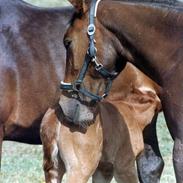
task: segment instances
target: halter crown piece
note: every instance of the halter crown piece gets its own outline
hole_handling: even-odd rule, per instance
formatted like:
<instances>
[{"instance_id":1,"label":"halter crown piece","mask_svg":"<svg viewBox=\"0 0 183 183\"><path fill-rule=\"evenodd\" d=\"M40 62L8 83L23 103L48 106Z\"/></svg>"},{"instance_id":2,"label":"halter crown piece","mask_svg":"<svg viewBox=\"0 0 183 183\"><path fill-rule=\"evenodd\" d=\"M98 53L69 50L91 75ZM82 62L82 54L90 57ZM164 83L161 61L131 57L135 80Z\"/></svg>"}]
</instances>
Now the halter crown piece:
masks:
<instances>
[{"instance_id":1,"label":"halter crown piece","mask_svg":"<svg viewBox=\"0 0 183 183\"><path fill-rule=\"evenodd\" d=\"M116 76L118 74L114 73L111 73L104 68L103 65L97 62L97 58L96 56L97 50L95 46L96 41L95 41L94 37L96 29L95 24L95 20L99 3L102 0L92 0L91 3L90 11L89 16L89 25L87 31L89 39L89 45L87 53L86 53L84 62L77 79L75 80L73 84L69 83L64 83L62 80L61 83L60 88L65 91L70 91L76 93L80 93L92 99L92 101L96 101L94 102L100 101L107 96L112 85L112 81ZM104 78L108 81L103 95L101 96L94 94L87 90L83 87L82 86L83 81L89 66L92 63L94 66L96 71Z\"/></svg>"}]
</instances>

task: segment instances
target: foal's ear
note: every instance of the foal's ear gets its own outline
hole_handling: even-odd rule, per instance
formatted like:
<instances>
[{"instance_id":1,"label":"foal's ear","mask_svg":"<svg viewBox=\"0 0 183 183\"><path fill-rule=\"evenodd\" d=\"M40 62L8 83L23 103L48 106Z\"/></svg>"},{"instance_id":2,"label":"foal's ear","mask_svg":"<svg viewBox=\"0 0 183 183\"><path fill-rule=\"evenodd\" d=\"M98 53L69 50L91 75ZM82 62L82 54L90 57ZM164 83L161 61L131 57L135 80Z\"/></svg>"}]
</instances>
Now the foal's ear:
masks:
<instances>
[{"instance_id":1,"label":"foal's ear","mask_svg":"<svg viewBox=\"0 0 183 183\"><path fill-rule=\"evenodd\" d=\"M69 0L69 1L76 9L78 13L85 13L88 9L89 5L91 1L92 0Z\"/></svg>"}]
</instances>

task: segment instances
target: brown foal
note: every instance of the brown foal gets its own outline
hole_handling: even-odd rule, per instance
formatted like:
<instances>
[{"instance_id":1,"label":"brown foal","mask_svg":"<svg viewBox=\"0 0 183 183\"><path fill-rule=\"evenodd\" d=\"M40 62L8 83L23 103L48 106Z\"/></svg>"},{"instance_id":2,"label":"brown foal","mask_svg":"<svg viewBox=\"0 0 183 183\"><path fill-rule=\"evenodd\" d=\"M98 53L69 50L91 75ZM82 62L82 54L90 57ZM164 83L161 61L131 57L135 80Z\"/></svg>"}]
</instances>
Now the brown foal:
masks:
<instances>
[{"instance_id":1,"label":"brown foal","mask_svg":"<svg viewBox=\"0 0 183 183\"><path fill-rule=\"evenodd\" d=\"M135 166L135 160L138 154L143 150L144 146L142 131L151 121L153 117L161 108L161 104L158 95L160 90L158 86L135 68L134 66L127 64L125 69L114 82L109 96L106 101L102 102L98 105L98 113L94 122L85 128L68 123L63 119L62 110L59 104L53 108L48 110L43 119L41 127L41 137L43 145L44 155L44 168L46 183L60 183L65 172L66 172L66 183L85 183L88 181L89 177L93 175L93 183L109 183L114 176L117 182L134 183L138 182L137 174Z\"/></svg>"}]
</instances>

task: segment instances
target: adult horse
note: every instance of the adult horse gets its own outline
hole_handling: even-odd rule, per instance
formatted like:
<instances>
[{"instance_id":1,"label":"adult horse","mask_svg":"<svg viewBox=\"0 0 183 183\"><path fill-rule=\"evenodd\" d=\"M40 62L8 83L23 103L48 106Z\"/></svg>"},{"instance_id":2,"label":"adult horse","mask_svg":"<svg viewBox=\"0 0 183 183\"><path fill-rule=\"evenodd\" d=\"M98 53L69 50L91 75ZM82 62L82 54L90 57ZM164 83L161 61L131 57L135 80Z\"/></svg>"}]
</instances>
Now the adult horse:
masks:
<instances>
[{"instance_id":1,"label":"adult horse","mask_svg":"<svg viewBox=\"0 0 183 183\"><path fill-rule=\"evenodd\" d=\"M61 88L76 92L77 94L69 96L71 98L76 98L82 101L80 103L91 101L88 98L100 100L99 94L106 94L108 89L109 83L106 79L113 79L116 72L119 73L124 67L127 61L131 62L144 72L162 87L162 91L160 95L162 102L163 109L167 124L174 141L173 156L173 160L176 176L177 183L183 183L183 123L182 108L183 102L182 97L183 86L180 81L183 79L182 71L183 43L181 37L183 33L183 9L179 7L155 4L151 3L128 3L116 1L102 1L99 3L97 17L95 21L96 27L96 34L94 35L95 30L93 17L96 12L90 15L90 25L88 28L88 3L84 3L80 1L70 0L79 12L73 16L71 26L65 37L65 43L68 54L67 58L70 63L75 65L77 71L81 68L81 62L85 61L79 76L74 85L70 84L66 86L64 82ZM77 111L75 110L73 115L70 115L70 120L79 120L79 114L79 106ZM63 101L62 105L69 106L67 101ZM87 105L85 106L92 113L92 108ZM71 79L66 77L65 80L67 83ZM97 49L97 55L95 51L95 45ZM89 45L89 50L87 53L88 43ZM83 87L83 79L85 79L84 85ZM67 92L63 93L68 96ZM94 40L95 36L96 44ZM72 79L75 80L74 76Z\"/></svg>"},{"instance_id":2,"label":"adult horse","mask_svg":"<svg viewBox=\"0 0 183 183\"><path fill-rule=\"evenodd\" d=\"M47 9L37 8L19 0L0 0L0 152L1 152L3 140L10 140L33 144L40 144L40 126L41 120L45 112L59 97L58 87L61 79L63 79L65 71L65 51L63 45L63 36L68 23L74 11L73 8Z\"/></svg>"}]
</instances>

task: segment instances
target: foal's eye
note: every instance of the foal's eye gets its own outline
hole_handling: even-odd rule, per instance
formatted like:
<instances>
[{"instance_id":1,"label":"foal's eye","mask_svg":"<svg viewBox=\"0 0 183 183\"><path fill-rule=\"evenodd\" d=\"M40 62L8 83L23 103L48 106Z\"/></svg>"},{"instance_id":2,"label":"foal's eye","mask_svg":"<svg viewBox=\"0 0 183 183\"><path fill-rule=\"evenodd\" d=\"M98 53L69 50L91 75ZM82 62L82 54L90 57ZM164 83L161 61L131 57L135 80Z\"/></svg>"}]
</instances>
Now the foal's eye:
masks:
<instances>
[{"instance_id":1,"label":"foal's eye","mask_svg":"<svg viewBox=\"0 0 183 183\"><path fill-rule=\"evenodd\" d=\"M70 38L65 38L64 41L64 45L67 50L70 46L72 41Z\"/></svg>"}]
</instances>

